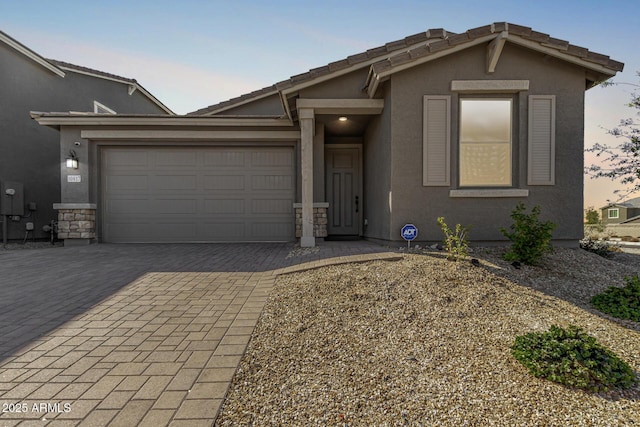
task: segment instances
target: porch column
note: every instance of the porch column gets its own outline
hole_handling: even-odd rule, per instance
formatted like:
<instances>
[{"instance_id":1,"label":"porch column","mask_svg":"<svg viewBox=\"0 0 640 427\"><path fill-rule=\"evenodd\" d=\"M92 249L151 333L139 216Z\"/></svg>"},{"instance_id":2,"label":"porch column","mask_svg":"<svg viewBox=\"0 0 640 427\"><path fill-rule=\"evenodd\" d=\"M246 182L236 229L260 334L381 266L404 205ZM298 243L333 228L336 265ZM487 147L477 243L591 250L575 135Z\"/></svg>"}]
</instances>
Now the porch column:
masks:
<instances>
[{"instance_id":1,"label":"porch column","mask_svg":"<svg viewBox=\"0 0 640 427\"><path fill-rule=\"evenodd\" d=\"M301 131L301 173L302 211L302 234L300 242L301 247L315 247L315 239L313 229L313 150L314 128L314 109L298 109L298 114Z\"/></svg>"}]
</instances>

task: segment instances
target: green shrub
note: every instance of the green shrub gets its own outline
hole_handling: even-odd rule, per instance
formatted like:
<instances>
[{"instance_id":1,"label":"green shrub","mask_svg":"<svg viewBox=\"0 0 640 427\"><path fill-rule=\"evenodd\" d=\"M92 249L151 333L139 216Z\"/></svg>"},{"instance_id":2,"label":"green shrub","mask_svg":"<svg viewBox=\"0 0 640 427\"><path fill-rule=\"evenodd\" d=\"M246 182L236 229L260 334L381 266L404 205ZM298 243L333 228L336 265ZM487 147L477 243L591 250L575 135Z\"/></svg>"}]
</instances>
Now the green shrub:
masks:
<instances>
[{"instance_id":1,"label":"green shrub","mask_svg":"<svg viewBox=\"0 0 640 427\"><path fill-rule=\"evenodd\" d=\"M631 277L625 277L626 284L623 288L615 287L611 287L599 294L592 297L591 302L595 308L603 312L620 319L627 319L640 322L640 278L636 275Z\"/></svg>"},{"instance_id":2,"label":"green shrub","mask_svg":"<svg viewBox=\"0 0 640 427\"><path fill-rule=\"evenodd\" d=\"M636 383L637 379L632 368L613 353L596 342L595 338L588 335L579 328L574 326L564 329L554 325L547 332L539 333L531 333L517 337L514 344L511 348L512 355L527 368L532 375L569 386L592 391L606 391L612 388L625 388L630 387Z\"/></svg>"},{"instance_id":3,"label":"green shrub","mask_svg":"<svg viewBox=\"0 0 640 427\"><path fill-rule=\"evenodd\" d=\"M449 254L447 258L450 260L458 261L460 259L465 259L468 255L468 241L465 239L468 232L468 227L464 227L459 224L456 224L455 231L452 231L445 222L444 217L438 217L437 221L445 236L443 243L445 249Z\"/></svg>"},{"instance_id":4,"label":"green shrub","mask_svg":"<svg viewBox=\"0 0 640 427\"><path fill-rule=\"evenodd\" d=\"M504 236L511 240L512 244L509 251L502 257L509 261L519 261L529 265L535 264L535 262L547 252L553 251L550 242L555 225L552 221L541 222L538 218L540 211L540 206L533 207L530 214L526 214L526 207L521 201L512 212L511 217L514 222L509 228L513 231L509 232L502 227L500 230Z\"/></svg>"},{"instance_id":5,"label":"green shrub","mask_svg":"<svg viewBox=\"0 0 640 427\"><path fill-rule=\"evenodd\" d=\"M612 258L614 254L614 247L608 243L604 241L597 240L590 237L587 237L580 241L580 248L598 255L605 258Z\"/></svg>"}]
</instances>

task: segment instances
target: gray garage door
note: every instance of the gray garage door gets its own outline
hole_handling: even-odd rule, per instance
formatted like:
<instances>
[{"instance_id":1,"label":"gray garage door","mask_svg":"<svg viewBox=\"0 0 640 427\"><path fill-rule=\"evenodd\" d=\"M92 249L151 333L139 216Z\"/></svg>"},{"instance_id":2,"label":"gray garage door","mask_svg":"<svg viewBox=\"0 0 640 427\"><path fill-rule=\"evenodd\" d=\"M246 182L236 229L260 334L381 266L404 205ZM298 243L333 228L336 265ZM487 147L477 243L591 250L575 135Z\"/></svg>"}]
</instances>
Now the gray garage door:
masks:
<instances>
[{"instance_id":1,"label":"gray garage door","mask_svg":"<svg viewBox=\"0 0 640 427\"><path fill-rule=\"evenodd\" d=\"M117 148L113 147L102 150L102 160L103 240L107 242L219 242L290 241L294 239L294 217L292 205L294 200L294 153L292 147L255 147Z\"/></svg>"}]
</instances>

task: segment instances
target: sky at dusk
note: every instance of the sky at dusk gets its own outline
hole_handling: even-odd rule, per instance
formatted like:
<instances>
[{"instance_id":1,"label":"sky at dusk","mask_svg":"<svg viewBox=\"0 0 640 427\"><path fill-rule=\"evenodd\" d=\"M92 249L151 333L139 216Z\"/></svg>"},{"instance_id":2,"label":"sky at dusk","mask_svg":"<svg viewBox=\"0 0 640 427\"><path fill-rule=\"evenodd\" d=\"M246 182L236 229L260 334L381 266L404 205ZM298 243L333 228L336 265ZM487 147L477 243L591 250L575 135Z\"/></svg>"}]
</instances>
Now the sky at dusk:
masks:
<instances>
[{"instance_id":1,"label":"sky at dusk","mask_svg":"<svg viewBox=\"0 0 640 427\"><path fill-rule=\"evenodd\" d=\"M432 28L442 28L456 33L495 22L504 21L526 26L625 63L625 69L613 81L639 83L636 71L640 70L640 34L636 24L640 9L640 0L614 0L607 2L586 0L482 1L343 1L326 0L322 2L290 1L207 1L185 0L88 1L0 0L0 29L44 57L68 62L135 79L176 113L182 114L241 95L348 56ZM586 92L585 123L585 148L596 142L614 144L620 142L605 131L615 127L621 119L634 117L635 111L627 107L633 86L619 85L607 88L597 87ZM585 177L585 206L600 207L618 198L612 192L621 186L609 180L593 180ZM584 163L589 164L598 159L587 152Z\"/></svg>"}]
</instances>

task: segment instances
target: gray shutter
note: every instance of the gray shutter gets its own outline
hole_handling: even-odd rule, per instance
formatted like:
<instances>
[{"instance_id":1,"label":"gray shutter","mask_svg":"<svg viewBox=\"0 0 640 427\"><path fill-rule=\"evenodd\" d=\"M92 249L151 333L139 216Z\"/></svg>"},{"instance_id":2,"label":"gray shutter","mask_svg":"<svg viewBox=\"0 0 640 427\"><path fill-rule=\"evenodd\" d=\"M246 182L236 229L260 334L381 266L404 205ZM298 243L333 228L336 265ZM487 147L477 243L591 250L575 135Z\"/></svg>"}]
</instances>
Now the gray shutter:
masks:
<instances>
[{"instance_id":1,"label":"gray shutter","mask_svg":"<svg viewBox=\"0 0 640 427\"><path fill-rule=\"evenodd\" d=\"M450 186L450 96L438 96L426 95L423 100L423 186Z\"/></svg>"},{"instance_id":2,"label":"gray shutter","mask_svg":"<svg viewBox=\"0 0 640 427\"><path fill-rule=\"evenodd\" d=\"M528 136L528 185L555 185L555 95L529 95Z\"/></svg>"}]
</instances>

